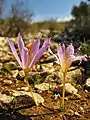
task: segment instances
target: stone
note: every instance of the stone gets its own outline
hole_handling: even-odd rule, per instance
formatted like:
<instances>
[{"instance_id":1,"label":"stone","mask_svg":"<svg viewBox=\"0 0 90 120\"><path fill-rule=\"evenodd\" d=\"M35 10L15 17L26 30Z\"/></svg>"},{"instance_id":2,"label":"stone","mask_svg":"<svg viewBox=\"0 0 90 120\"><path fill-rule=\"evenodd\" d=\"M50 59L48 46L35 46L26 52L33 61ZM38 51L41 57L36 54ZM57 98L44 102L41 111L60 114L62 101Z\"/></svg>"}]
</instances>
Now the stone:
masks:
<instances>
[{"instance_id":1,"label":"stone","mask_svg":"<svg viewBox=\"0 0 90 120\"><path fill-rule=\"evenodd\" d=\"M43 70L49 72L47 73L51 73L55 71L55 68L51 66L53 66L53 63L49 63L42 66L42 68Z\"/></svg>"},{"instance_id":2,"label":"stone","mask_svg":"<svg viewBox=\"0 0 90 120\"><path fill-rule=\"evenodd\" d=\"M78 90L73 86L69 83L66 83L65 86L65 95L74 95L75 96L77 94ZM61 85L60 85L53 90L53 94L58 94L62 95L63 85L62 83Z\"/></svg>"},{"instance_id":3,"label":"stone","mask_svg":"<svg viewBox=\"0 0 90 120\"><path fill-rule=\"evenodd\" d=\"M45 80L46 83L60 83L60 79L61 80L59 76L60 76L60 72L56 73L58 72L54 73L49 75L48 74Z\"/></svg>"},{"instance_id":4,"label":"stone","mask_svg":"<svg viewBox=\"0 0 90 120\"><path fill-rule=\"evenodd\" d=\"M29 89L28 87L20 87L22 88L17 88L17 90L26 91L30 90Z\"/></svg>"},{"instance_id":5,"label":"stone","mask_svg":"<svg viewBox=\"0 0 90 120\"><path fill-rule=\"evenodd\" d=\"M9 61L12 59L12 56L8 55L9 54L5 54L1 56L3 57L0 59L4 62ZM2 54L3 54L3 53L2 52Z\"/></svg>"},{"instance_id":6,"label":"stone","mask_svg":"<svg viewBox=\"0 0 90 120\"><path fill-rule=\"evenodd\" d=\"M43 91L48 90L52 88L55 88L57 86L54 84L42 83L38 85L35 85L35 89L36 88Z\"/></svg>"},{"instance_id":7,"label":"stone","mask_svg":"<svg viewBox=\"0 0 90 120\"><path fill-rule=\"evenodd\" d=\"M78 90L73 86L69 83L66 83L65 86L65 93L68 94L77 94ZM62 90L63 84L60 85L60 86Z\"/></svg>"},{"instance_id":8,"label":"stone","mask_svg":"<svg viewBox=\"0 0 90 120\"><path fill-rule=\"evenodd\" d=\"M89 77L86 81L84 88L86 90L89 92L90 92L90 79Z\"/></svg>"},{"instance_id":9,"label":"stone","mask_svg":"<svg viewBox=\"0 0 90 120\"><path fill-rule=\"evenodd\" d=\"M77 112L74 113L74 114L79 117L81 117L81 115Z\"/></svg>"},{"instance_id":10,"label":"stone","mask_svg":"<svg viewBox=\"0 0 90 120\"><path fill-rule=\"evenodd\" d=\"M86 84L89 88L90 86L90 79L89 77L86 81Z\"/></svg>"},{"instance_id":11,"label":"stone","mask_svg":"<svg viewBox=\"0 0 90 120\"><path fill-rule=\"evenodd\" d=\"M4 79L6 80L3 80L4 85L10 85L14 83L10 80Z\"/></svg>"},{"instance_id":12,"label":"stone","mask_svg":"<svg viewBox=\"0 0 90 120\"><path fill-rule=\"evenodd\" d=\"M68 115L73 116L74 115L74 111L71 109L70 108L67 112Z\"/></svg>"},{"instance_id":13,"label":"stone","mask_svg":"<svg viewBox=\"0 0 90 120\"><path fill-rule=\"evenodd\" d=\"M0 101L7 104L11 103L13 99L14 98L5 94L1 94L0 92Z\"/></svg>"},{"instance_id":14,"label":"stone","mask_svg":"<svg viewBox=\"0 0 90 120\"><path fill-rule=\"evenodd\" d=\"M82 80L82 74L81 69L75 69L75 67L70 67L69 71L67 73L66 78L66 82L72 83L73 81L77 81L77 82Z\"/></svg>"},{"instance_id":15,"label":"stone","mask_svg":"<svg viewBox=\"0 0 90 120\"><path fill-rule=\"evenodd\" d=\"M79 108L81 112L84 112L84 108L82 107Z\"/></svg>"},{"instance_id":16,"label":"stone","mask_svg":"<svg viewBox=\"0 0 90 120\"><path fill-rule=\"evenodd\" d=\"M13 77L14 77L15 79L18 74L18 70L14 70L11 72Z\"/></svg>"},{"instance_id":17,"label":"stone","mask_svg":"<svg viewBox=\"0 0 90 120\"><path fill-rule=\"evenodd\" d=\"M32 101L34 97L34 102L35 102L37 106L41 103L42 105L44 103L44 99L41 95L37 93L31 92L19 91L13 90L11 91L13 96L16 97L17 96L26 95L32 97Z\"/></svg>"},{"instance_id":18,"label":"stone","mask_svg":"<svg viewBox=\"0 0 90 120\"><path fill-rule=\"evenodd\" d=\"M81 99L81 95L76 93L77 94L74 94L75 99Z\"/></svg>"}]
</instances>

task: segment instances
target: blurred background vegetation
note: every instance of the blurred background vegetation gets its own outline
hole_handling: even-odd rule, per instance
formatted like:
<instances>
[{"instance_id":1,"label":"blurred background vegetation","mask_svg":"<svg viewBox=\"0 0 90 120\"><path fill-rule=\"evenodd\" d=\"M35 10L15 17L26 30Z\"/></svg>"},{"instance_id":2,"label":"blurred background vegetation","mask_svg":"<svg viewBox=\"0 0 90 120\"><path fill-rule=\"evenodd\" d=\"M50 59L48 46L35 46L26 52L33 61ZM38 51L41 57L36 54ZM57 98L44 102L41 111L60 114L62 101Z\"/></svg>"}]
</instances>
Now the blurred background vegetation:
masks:
<instances>
[{"instance_id":1,"label":"blurred background vegetation","mask_svg":"<svg viewBox=\"0 0 90 120\"><path fill-rule=\"evenodd\" d=\"M46 31L48 33L47 37L52 37L56 35L63 35L61 34L65 32L67 33L69 37L73 38L74 35L75 37L76 38L71 40L71 41L73 40L73 44L76 45L76 41L80 41L82 43L86 45L82 45L81 43L82 50L83 52L83 49L87 51L87 46L88 46L90 51L90 47L89 48L90 43L90 0L82 1L77 5L72 6L71 12L72 18L70 21L64 21L58 22L57 19L52 18L47 20L36 22L33 21L33 19L35 16L35 15L34 11L28 10L25 5L27 1L25 0L14 0L16 1L12 4L11 4L9 12L7 16L4 15L4 14L7 9L6 0L0 0L0 36L3 37L16 37L19 32L20 32L22 36L25 36L31 34L36 34L39 32L40 32L43 34L45 34ZM89 51L88 54L90 54Z\"/></svg>"},{"instance_id":2,"label":"blurred background vegetation","mask_svg":"<svg viewBox=\"0 0 90 120\"><path fill-rule=\"evenodd\" d=\"M33 22L33 17L34 19L35 14L34 12L29 10L25 7L25 2L27 1L21 0L16 0L15 3L11 4L10 10L8 16L4 17L3 18L4 14L4 13L7 9L6 8L6 0L0 0L0 36L17 36L17 32L18 34L19 32L23 35L24 34L28 34L30 32L34 33L39 31L41 30L45 30L56 31L58 33L59 31L59 33L63 31L66 26L71 30L74 28L79 27L77 28L86 27L84 28L88 27L89 29L90 25L90 6L89 2L81 1L79 5L76 5L72 6L71 14L72 16L72 21L71 19L68 23L67 21L57 22L57 20L52 18L51 19L39 22Z\"/></svg>"}]
</instances>

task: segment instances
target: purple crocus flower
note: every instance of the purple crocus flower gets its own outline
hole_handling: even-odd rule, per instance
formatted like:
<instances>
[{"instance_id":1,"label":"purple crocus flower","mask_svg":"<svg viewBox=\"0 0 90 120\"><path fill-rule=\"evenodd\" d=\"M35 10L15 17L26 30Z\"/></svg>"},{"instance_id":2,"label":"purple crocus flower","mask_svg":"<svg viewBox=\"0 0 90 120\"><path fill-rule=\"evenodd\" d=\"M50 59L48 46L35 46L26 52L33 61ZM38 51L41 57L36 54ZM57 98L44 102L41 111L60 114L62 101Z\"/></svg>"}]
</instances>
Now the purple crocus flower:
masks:
<instances>
[{"instance_id":1,"label":"purple crocus flower","mask_svg":"<svg viewBox=\"0 0 90 120\"><path fill-rule=\"evenodd\" d=\"M74 59L75 58L74 53L74 47L71 45L70 45L67 47L66 48L64 44L60 45L59 44L57 51L60 63L60 64L62 71L62 72L66 73Z\"/></svg>"},{"instance_id":2,"label":"purple crocus flower","mask_svg":"<svg viewBox=\"0 0 90 120\"><path fill-rule=\"evenodd\" d=\"M77 60L81 60L80 61L81 64L82 60L87 61L86 56L87 58L87 55L81 56L76 56L74 52L74 48L72 44L67 46L66 48L65 45L66 44L61 44L63 45L59 45L57 51L58 55L61 68L63 73L66 73L71 65L73 61Z\"/></svg>"},{"instance_id":3,"label":"purple crocus flower","mask_svg":"<svg viewBox=\"0 0 90 120\"><path fill-rule=\"evenodd\" d=\"M62 44L61 46L61 43L58 47L57 51L59 59L59 62L62 70L63 76L63 88L62 97L62 101L61 110L64 110L64 104L65 90L65 81L67 72L72 63L75 59L78 60L76 59L80 60L80 64L82 60L87 61L86 57L88 56L84 55L86 56L76 56L74 52L74 48L72 44L67 46L66 48L65 45L66 44Z\"/></svg>"},{"instance_id":4,"label":"purple crocus flower","mask_svg":"<svg viewBox=\"0 0 90 120\"><path fill-rule=\"evenodd\" d=\"M53 54L53 53L50 48L50 45L48 48L50 49L48 49L51 54L54 55L54 56L57 60L61 67L63 73L67 73L67 72L73 61L77 60L81 60L80 61L81 64L82 60L87 61L86 57L87 59L87 55L82 56L78 56L74 51L74 48L72 44L67 46L66 48L65 44L60 45L62 44L60 44L57 49L57 55Z\"/></svg>"},{"instance_id":5,"label":"purple crocus flower","mask_svg":"<svg viewBox=\"0 0 90 120\"><path fill-rule=\"evenodd\" d=\"M40 39L38 39L31 45L29 51L24 45L24 43L21 36L20 35L19 33L18 38L18 47L20 55L20 59L15 48L12 42L10 41L12 40L8 40L11 50L17 61L22 68L23 70L27 71L31 69L36 63L40 58L46 49L48 48L49 44L49 39L45 41L40 49L39 50L40 43Z\"/></svg>"}]
</instances>

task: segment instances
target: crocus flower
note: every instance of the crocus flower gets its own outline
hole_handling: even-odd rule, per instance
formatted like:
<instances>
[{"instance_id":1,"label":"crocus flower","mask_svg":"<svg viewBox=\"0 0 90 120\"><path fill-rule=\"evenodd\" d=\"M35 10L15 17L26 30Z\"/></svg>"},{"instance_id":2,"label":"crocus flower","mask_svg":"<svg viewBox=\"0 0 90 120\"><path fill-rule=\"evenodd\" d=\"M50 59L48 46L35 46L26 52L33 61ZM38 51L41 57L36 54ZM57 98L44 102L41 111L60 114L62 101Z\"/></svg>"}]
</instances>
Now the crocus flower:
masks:
<instances>
[{"instance_id":1,"label":"crocus flower","mask_svg":"<svg viewBox=\"0 0 90 120\"><path fill-rule=\"evenodd\" d=\"M49 52L55 56L55 57L58 61L61 67L63 75L63 82L62 80L63 86L62 100L62 104L60 109L63 111L64 109L64 103L65 89L65 81L67 72L69 68L74 60L80 60L80 64L82 60L87 61L86 57L88 57L86 55L82 56L76 56L76 54L74 52L74 48L72 44L67 46L66 48L65 44L60 45L62 44L60 44L57 49L57 55L53 54L53 53L50 48L49 46Z\"/></svg>"},{"instance_id":2,"label":"crocus flower","mask_svg":"<svg viewBox=\"0 0 90 120\"><path fill-rule=\"evenodd\" d=\"M74 52L74 48L72 44L70 45L67 46L69 47L65 47L65 44L61 44L63 45L59 45L57 51L59 59L60 65L61 67L63 72L67 72L73 61L79 60L81 65L82 60L83 61L87 61L87 55L81 56L80 56L76 53Z\"/></svg>"},{"instance_id":3,"label":"crocus flower","mask_svg":"<svg viewBox=\"0 0 90 120\"><path fill-rule=\"evenodd\" d=\"M61 68L63 73L64 71L66 73L74 59L75 58L74 53L74 47L71 45L70 45L67 47L65 47L64 43L63 45L59 45L58 48L57 52L58 54L59 59Z\"/></svg>"},{"instance_id":4,"label":"crocus flower","mask_svg":"<svg viewBox=\"0 0 90 120\"><path fill-rule=\"evenodd\" d=\"M32 89L29 85L27 75L30 70L36 63L40 58L46 49L48 48L49 44L49 39L44 42L41 48L39 48L40 44L40 39L38 39L33 43L30 45L30 49L28 50L25 46L21 36L20 35L19 33L18 38L18 50L19 48L20 57L19 57L15 48L14 45L11 40L8 40L11 50L17 61L24 71L25 75L25 80L24 78L25 82L26 84L27 82L27 85L30 89L31 94L34 101L35 101L36 105L38 105L38 104L33 94Z\"/></svg>"},{"instance_id":5,"label":"crocus flower","mask_svg":"<svg viewBox=\"0 0 90 120\"><path fill-rule=\"evenodd\" d=\"M71 44L72 45L68 45L68 47L65 47L65 44L61 44L63 45L59 45L57 51L59 59L60 65L62 70L63 76L63 87L62 100L61 110L64 110L64 103L65 89L65 84L66 74L73 61L78 58L79 61L80 59L80 64L82 60L87 61L86 57L88 56L84 55L86 56L77 56L79 57L75 56L74 49L73 45Z\"/></svg>"},{"instance_id":6,"label":"crocus flower","mask_svg":"<svg viewBox=\"0 0 90 120\"><path fill-rule=\"evenodd\" d=\"M80 61L81 64L82 60L87 61L86 57L87 59L87 55L82 56L78 56L74 51L74 48L72 44L71 44L66 47L65 44L60 45L62 44L60 44L57 49L57 55L53 54L53 53L50 48L49 46L49 49L48 49L50 53L54 55L61 67L62 71L62 72L66 73L71 65L73 61L77 60L81 60Z\"/></svg>"},{"instance_id":7,"label":"crocus flower","mask_svg":"<svg viewBox=\"0 0 90 120\"><path fill-rule=\"evenodd\" d=\"M22 69L27 70L32 68L40 58L46 49L48 48L49 44L49 39L45 41L40 49L39 50L40 43L40 39L38 39L33 43L31 45L29 51L25 46L21 36L20 35L19 33L18 38L18 47L20 55L20 57L19 57L15 48L14 45L11 40L8 40L11 50L17 61L22 68Z\"/></svg>"}]
</instances>

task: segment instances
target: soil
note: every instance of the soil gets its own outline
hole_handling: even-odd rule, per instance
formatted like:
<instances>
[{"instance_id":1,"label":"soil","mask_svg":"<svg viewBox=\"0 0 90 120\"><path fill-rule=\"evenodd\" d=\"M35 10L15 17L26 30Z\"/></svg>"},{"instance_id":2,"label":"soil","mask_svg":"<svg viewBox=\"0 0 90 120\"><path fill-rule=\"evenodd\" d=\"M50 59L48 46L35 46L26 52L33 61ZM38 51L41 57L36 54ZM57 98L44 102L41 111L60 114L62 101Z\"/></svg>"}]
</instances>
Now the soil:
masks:
<instances>
[{"instance_id":1,"label":"soil","mask_svg":"<svg viewBox=\"0 0 90 120\"><path fill-rule=\"evenodd\" d=\"M14 99L18 100L15 102L16 101L11 102L13 103L7 104L0 103L0 120L90 120L90 93L85 91L81 88L80 88L78 92L81 96L80 100L73 97L75 96L71 95L66 96L65 103L65 108L64 112L60 112L60 105L62 97L60 96L59 95L56 99L53 90L45 91L40 93L41 95L44 99L45 100L44 105L42 105L36 106L30 97L26 96L20 96ZM18 81L14 78L8 73L7 72L5 73L0 75L0 91L5 94L9 95L9 90L14 89L12 90L17 90L18 87L21 87L26 86L23 81ZM8 85L4 83L3 82L4 79L8 79L13 81L13 83L12 85Z\"/></svg>"}]
</instances>

